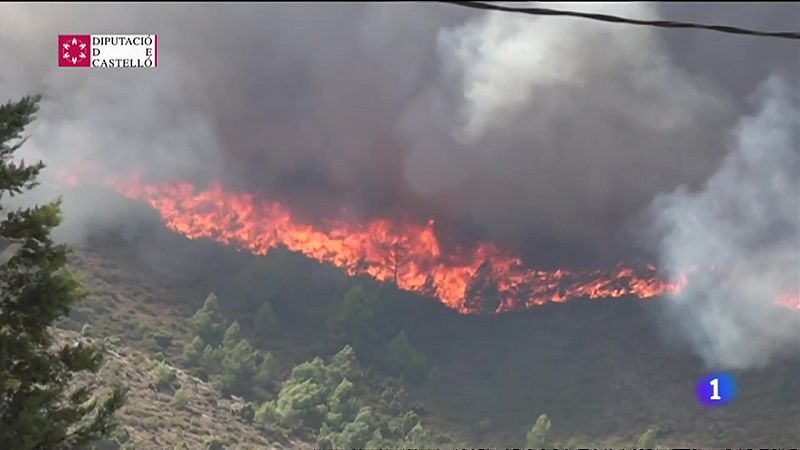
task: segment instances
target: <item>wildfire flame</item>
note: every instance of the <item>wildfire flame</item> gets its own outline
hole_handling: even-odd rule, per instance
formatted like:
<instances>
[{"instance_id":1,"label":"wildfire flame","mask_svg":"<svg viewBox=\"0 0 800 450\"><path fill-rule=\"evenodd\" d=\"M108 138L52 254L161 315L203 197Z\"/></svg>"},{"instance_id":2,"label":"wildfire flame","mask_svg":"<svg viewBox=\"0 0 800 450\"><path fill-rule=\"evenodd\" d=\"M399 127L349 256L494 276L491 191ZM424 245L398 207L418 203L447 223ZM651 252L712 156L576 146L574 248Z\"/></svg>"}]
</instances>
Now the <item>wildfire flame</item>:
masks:
<instances>
[{"instance_id":1,"label":"wildfire flame","mask_svg":"<svg viewBox=\"0 0 800 450\"><path fill-rule=\"evenodd\" d=\"M522 309L550 302L563 302L575 298L616 298L631 294L643 299L665 294L680 294L687 282L685 274L670 282L659 278L653 265L635 269L622 265L613 268L588 271L573 271L562 269L544 271L527 268L519 257L503 251L491 242L480 242L469 248L459 248L446 252L441 250L432 219L423 225L406 220L394 221L379 219L360 224L334 218L316 226L295 219L290 209L281 203L258 199L253 194L225 190L218 182L203 190L196 190L192 184L180 181L162 184L146 184L136 175L126 178L107 176L104 182L128 198L144 202L156 210L169 228L191 239L206 238L225 244L237 245L253 253L262 255L281 245L321 262L328 262L352 275L365 273L377 280L394 282L401 289L433 296L449 307L462 313L499 312ZM59 178L64 184L76 185L88 170L69 172ZM776 302L800 310L800 298L795 294L783 296Z\"/></svg>"}]
</instances>

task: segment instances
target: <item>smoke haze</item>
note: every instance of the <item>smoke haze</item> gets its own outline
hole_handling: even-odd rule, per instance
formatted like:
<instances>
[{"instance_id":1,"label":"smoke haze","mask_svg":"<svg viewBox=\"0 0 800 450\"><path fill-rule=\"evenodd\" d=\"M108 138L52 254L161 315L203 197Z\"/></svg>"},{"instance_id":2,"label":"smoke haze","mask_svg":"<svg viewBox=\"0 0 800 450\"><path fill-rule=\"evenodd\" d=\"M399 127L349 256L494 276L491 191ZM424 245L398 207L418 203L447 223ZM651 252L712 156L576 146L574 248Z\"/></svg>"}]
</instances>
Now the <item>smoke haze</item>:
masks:
<instances>
[{"instance_id":1,"label":"smoke haze","mask_svg":"<svg viewBox=\"0 0 800 450\"><path fill-rule=\"evenodd\" d=\"M638 258L657 258L672 271L689 264L733 262L729 273L700 280L670 312L673 321L686 324L706 361L739 367L758 363L792 339L789 329L771 330L758 338L748 339L769 320L763 299L751 293L765 283L796 289L798 201L796 107L774 95L797 94L798 54L795 43L701 32L676 32L567 19L478 12L441 4L67 5L4 4L0 6L0 96L4 101L29 93L43 93L42 109L24 149L26 159L44 158L52 172L89 160L105 171L125 174L137 169L153 180L188 179L199 185L219 178L227 188L248 190L289 204L308 221L345 210L356 219L407 214L422 220L434 217L456 242L487 238L522 255L532 267L586 267ZM58 33L158 33L160 62L157 70L58 70L54 45ZM796 5L628 4L569 4L548 6L637 17L697 20L775 30L798 28L800 13ZM64 238L78 241L98 226L130 222L114 199L63 192L65 205ZM754 116L750 95L773 74L777 78L762 89L762 111Z\"/></svg>"},{"instance_id":2,"label":"smoke haze","mask_svg":"<svg viewBox=\"0 0 800 450\"><path fill-rule=\"evenodd\" d=\"M656 198L651 207L656 232L659 236L661 265L677 275L694 266L715 270L701 270L692 275L684 293L664 303L670 320L665 325L685 335L710 366L739 368L763 365L776 353L800 349L800 316L769 305L780 295L800 292L800 124L799 93L779 79L770 79L759 91L757 113L740 121L731 140L731 149L719 168L698 192L682 189Z\"/></svg>"}]
</instances>

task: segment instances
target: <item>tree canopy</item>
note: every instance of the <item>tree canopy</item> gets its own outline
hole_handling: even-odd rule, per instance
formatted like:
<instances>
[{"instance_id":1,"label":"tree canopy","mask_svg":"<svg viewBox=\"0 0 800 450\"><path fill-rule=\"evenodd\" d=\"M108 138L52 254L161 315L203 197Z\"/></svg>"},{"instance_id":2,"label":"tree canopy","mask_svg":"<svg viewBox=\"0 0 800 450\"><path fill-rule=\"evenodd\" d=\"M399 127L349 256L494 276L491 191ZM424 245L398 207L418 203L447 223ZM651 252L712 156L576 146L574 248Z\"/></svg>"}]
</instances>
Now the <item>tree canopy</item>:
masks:
<instances>
[{"instance_id":1,"label":"tree canopy","mask_svg":"<svg viewBox=\"0 0 800 450\"><path fill-rule=\"evenodd\" d=\"M74 448L108 435L115 425L114 412L124 403L124 390L116 386L103 398L94 397L88 386L76 383L74 377L81 371L98 371L103 358L98 349L84 343L57 346L49 327L84 295L77 280L66 267L67 248L51 241L51 230L60 223L60 200L43 205L10 210L0 203L4 215L0 225L0 236L21 241L23 246L9 261L0 267L0 390L0 448L29 449L43 449ZM15 154L24 145L23 131L34 120L40 97L25 97L20 100L0 105L0 201L5 197L20 195L36 186L39 173L45 167L42 162L27 164Z\"/></svg>"}]
</instances>

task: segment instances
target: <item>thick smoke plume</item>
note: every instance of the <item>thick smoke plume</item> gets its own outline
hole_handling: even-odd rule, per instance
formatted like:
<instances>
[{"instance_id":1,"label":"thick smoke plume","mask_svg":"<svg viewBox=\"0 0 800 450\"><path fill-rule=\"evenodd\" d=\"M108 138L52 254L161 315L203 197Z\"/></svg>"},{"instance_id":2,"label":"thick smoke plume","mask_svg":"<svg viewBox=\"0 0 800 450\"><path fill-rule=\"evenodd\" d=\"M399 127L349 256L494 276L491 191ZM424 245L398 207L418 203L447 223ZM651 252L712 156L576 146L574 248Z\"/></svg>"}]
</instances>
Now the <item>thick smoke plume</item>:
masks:
<instances>
[{"instance_id":1,"label":"thick smoke plume","mask_svg":"<svg viewBox=\"0 0 800 450\"><path fill-rule=\"evenodd\" d=\"M201 186L217 178L228 188L246 190L289 204L298 215L310 221L345 210L355 220L408 214L422 222L433 217L445 237L461 242L487 238L520 255L533 267L609 265L645 255L636 224L656 195L686 188L657 200L660 251L667 266L733 263L713 278L705 275L672 310L711 362L739 366L756 363L789 339L787 328L761 330L769 315L754 298L768 298L776 288L791 288L786 272L797 274L796 251L797 214L790 160L766 150L793 140L790 119L769 111L797 112L784 100L768 100L763 113L741 123L738 143L724 161L730 128L751 108L742 99L774 71L797 77L797 43L696 32L669 31L595 23L583 20L484 13L442 4L260 4L256 5L122 4L1 4L0 9L0 101L31 93L44 93L41 115L31 128L24 158L46 160L50 174L88 160L104 171L126 174L135 169L155 180L185 179ZM58 33L158 33L159 69L146 71L57 69L55 52ZM698 20L767 29L797 28L797 5L591 4L547 5L637 17ZM78 240L102 226L132 223L116 199L65 190L65 239ZM736 185L742 198L725 196L720 186ZM776 284L755 296L751 291L770 281ZM773 197L784 187L785 203Z\"/></svg>"},{"instance_id":2,"label":"thick smoke plume","mask_svg":"<svg viewBox=\"0 0 800 450\"><path fill-rule=\"evenodd\" d=\"M423 221L433 216L451 237L490 239L520 252L534 266L613 264L638 253L628 221L658 193L685 184L697 187L713 170L725 151L721 141L735 117L735 101L709 77L680 65L665 33L653 29L612 26L588 21L480 13L448 5L385 4L381 5L19 5L0 6L0 94L7 98L38 91L46 96L27 151L48 161L52 170L86 159L109 171L141 170L153 178L186 178L200 184L219 177L230 188L245 189L288 203L308 220L346 210L357 220L407 213ZM54 51L57 33L151 33L159 33L159 69L147 71L57 69ZM650 4L566 5L556 7L599 10L640 17L659 17L659 11ZM68 221L76 223L96 207L81 199L66 198ZM90 222L74 228L92 230Z\"/></svg>"},{"instance_id":3,"label":"thick smoke plume","mask_svg":"<svg viewBox=\"0 0 800 450\"><path fill-rule=\"evenodd\" d=\"M758 113L740 120L730 144L731 149L719 168L699 191L693 192L683 189L656 198L651 207L660 248L662 265L676 275L698 266L682 295L664 301L670 319L665 326L686 336L709 366L740 368L763 365L778 353L800 349L800 316L774 306L772 301L781 295L800 295L800 108L800 91L778 79L771 79L760 89Z\"/></svg>"}]
</instances>

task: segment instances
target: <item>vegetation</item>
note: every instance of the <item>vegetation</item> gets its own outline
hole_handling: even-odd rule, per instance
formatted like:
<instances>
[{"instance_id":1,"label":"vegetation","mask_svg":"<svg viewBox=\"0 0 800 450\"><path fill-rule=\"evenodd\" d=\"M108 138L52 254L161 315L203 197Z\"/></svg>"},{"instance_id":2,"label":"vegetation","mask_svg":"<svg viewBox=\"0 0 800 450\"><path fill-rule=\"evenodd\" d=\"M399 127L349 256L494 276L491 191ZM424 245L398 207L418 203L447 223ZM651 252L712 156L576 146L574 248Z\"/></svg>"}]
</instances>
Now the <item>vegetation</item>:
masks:
<instances>
[{"instance_id":1,"label":"vegetation","mask_svg":"<svg viewBox=\"0 0 800 450\"><path fill-rule=\"evenodd\" d=\"M339 343L349 345L362 350L373 347L375 343L383 340L386 328L387 316L387 302L375 292L371 292L359 285L350 289L329 316L327 323L332 338ZM390 324L389 328L393 328Z\"/></svg>"},{"instance_id":2,"label":"vegetation","mask_svg":"<svg viewBox=\"0 0 800 450\"><path fill-rule=\"evenodd\" d=\"M215 294L211 292L206 299L202 308L195 313L189 320L189 324L191 329L201 340L204 344L215 346L220 344L225 332L224 321L220 312L219 300Z\"/></svg>"},{"instance_id":3,"label":"vegetation","mask_svg":"<svg viewBox=\"0 0 800 450\"><path fill-rule=\"evenodd\" d=\"M224 444L222 440L216 437L212 437L207 439L204 443L204 448L207 450L224 450Z\"/></svg>"},{"instance_id":4,"label":"vegetation","mask_svg":"<svg viewBox=\"0 0 800 450\"><path fill-rule=\"evenodd\" d=\"M176 374L173 368L169 366L169 365L162 361L157 365L153 371L153 377L155 384L156 388L161 389L170 389L177 378Z\"/></svg>"},{"instance_id":5,"label":"vegetation","mask_svg":"<svg viewBox=\"0 0 800 450\"><path fill-rule=\"evenodd\" d=\"M84 296L78 281L65 266L68 249L51 241L51 230L60 223L60 205L57 201L38 206L13 210L0 206L7 214L0 223L0 236L20 240L24 245L9 262L0 267L0 363L0 448L28 449L77 447L109 435L115 427L114 413L124 404L125 393L122 387L114 386L104 397L98 397L86 386L76 382L76 375L85 372L96 372L102 364L102 355L97 348L80 341L73 345L54 346L50 327ZM27 97L0 106L0 197L21 194L35 187L37 177L45 165L41 162L27 165L15 154L24 144L22 133L37 113L39 97Z\"/></svg>"},{"instance_id":6,"label":"vegetation","mask_svg":"<svg viewBox=\"0 0 800 450\"><path fill-rule=\"evenodd\" d=\"M661 432L661 428L657 426L652 426L639 436L636 442L636 447L646 449L656 448L657 440Z\"/></svg>"},{"instance_id":7,"label":"vegetation","mask_svg":"<svg viewBox=\"0 0 800 450\"><path fill-rule=\"evenodd\" d=\"M392 372L412 382L419 382L425 379L428 374L430 369L425 355L414 348L409 341L405 331L401 331L387 346L386 361L388 366Z\"/></svg>"},{"instance_id":8,"label":"vegetation","mask_svg":"<svg viewBox=\"0 0 800 450\"><path fill-rule=\"evenodd\" d=\"M172 405L181 408L183 408L187 406L189 402L189 394L185 388L181 387L174 393L171 402Z\"/></svg>"},{"instance_id":9,"label":"vegetation","mask_svg":"<svg viewBox=\"0 0 800 450\"><path fill-rule=\"evenodd\" d=\"M458 315L430 301L360 278L348 278L332 268L312 263L279 249L264 258L251 256L214 247L223 255L190 296L176 295L163 286L184 287L159 278L142 284L134 267L95 253L84 253L81 258L98 258L90 264L80 263L81 270L92 275L93 298L62 323L78 332L86 322L91 324L89 335L105 341L127 360L131 346L172 367L180 367L171 391L149 391L123 412L135 448L169 448L183 442L190 448L203 448L206 437L217 437L227 448L287 448L325 446L373 445L391 448L446 447L481 444L527 443L528 437L543 440L552 448L613 448L653 442L647 424L657 422L671 403L659 403L658 409L631 402L634 398L657 398L663 389L673 395L683 393L686 380L680 373L694 373L694 363L677 357L673 366L663 368L647 350L655 347L641 321L630 322L643 305L629 300L548 306L526 313L482 317ZM715 444L759 438L743 425L710 431ZM796 374L789 366L752 389L767 392ZM264 302L277 332L263 332L256 317ZM686 444L688 440L659 427L655 443ZM133 364L144 369L146 383L154 383L155 362ZM670 421L679 421L699 412L670 414ZM210 303L203 301L207 292L219 292ZM188 403L181 407L179 391L187 393ZM130 368L119 373L130 385ZM766 426L764 435L786 425ZM369 314L360 314L354 304L364 305ZM659 381L659 393L650 390L654 379ZM217 335L206 343L200 333ZM487 287L474 295L492 295ZM536 418L546 410L547 420ZM778 414L769 423L782 420Z\"/></svg>"},{"instance_id":10,"label":"vegetation","mask_svg":"<svg viewBox=\"0 0 800 450\"><path fill-rule=\"evenodd\" d=\"M198 310L191 320L191 329L197 333L183 348L183 360L192 368L196 369L199 375L210 380L223 394L236 395L261 400L271 396L274 385L276 367L274 359L269 352L263 353L254 349L248 340L241 338L239 324L235 321L226 326L226 322L219 312L219 301L214 294L210 294L206 300L202 309ZM203 336L219 343L218 345L204 343ZM224 330L220 340L215 338L219 330ZM211 334L208 330L214 330Z\"/></svg>"},{"instance_id":11,"label":"vegetation","mask_svg":"<svg viewBox=\"0 0 800 450\"><path fill-rule=\"evenodd\" d=\"M316 435L317 445L321 447L348 448L413 447L425 446L433 443L433 437L424 430L417 415L411 409L398 414L404 407L400 400L404 394L396 388L386 387L379 402L371 401L369 389L366 385L365 374L357 362L355 352L351 346L345 346L326 363L320 357L295 366L283 384L276 400L263 403L255 417L263 424L273 421L292 430L303 430Z\"/></svg>"},{"instance_id":12,"label":"vegetation","mask_svg":"<svg viewBox=\"0 0 800 450\"><path fill-rule=\"evenodd\" d=\"M541 414L537 419L532 427L526 437L526 448L544 448L549 445L548 435L550 430L551 424L550 420L546 414Z\"/></svg>"}]
</instances>

